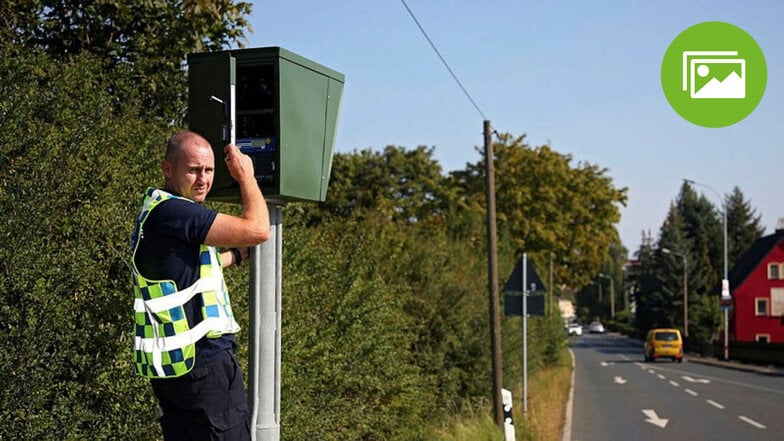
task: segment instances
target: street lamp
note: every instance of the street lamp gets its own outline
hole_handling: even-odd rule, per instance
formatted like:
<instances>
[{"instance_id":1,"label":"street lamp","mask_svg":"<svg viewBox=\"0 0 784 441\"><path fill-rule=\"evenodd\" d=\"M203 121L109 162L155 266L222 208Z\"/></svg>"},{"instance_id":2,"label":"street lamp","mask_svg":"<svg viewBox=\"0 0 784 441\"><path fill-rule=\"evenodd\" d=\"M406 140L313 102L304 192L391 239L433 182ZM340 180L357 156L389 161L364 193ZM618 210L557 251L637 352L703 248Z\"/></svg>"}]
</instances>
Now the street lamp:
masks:
<instances>
[{"instance_id":1,"label":"street lamp","mask_svg":"<svg viewBox=\"0 0 784 441\"><path fill-rule=\"evenodd\" d=\"M598 282L594 281L590 281L588 285L596 285L598 288L598 295L597 308L598 314L601 314L602 310L601 306L602 300L602 284Z\"/></svg>"},{"instance_id":2,"label":"street lamp","mask_svg":"<svg viewBox=\"0 0 784 441\"><path fill-rule=\"evenodd\" d=\"M683 310L684 332L684 338L689 338L688 323L688 289L687 266L687 259L685 254L680 253L672 251L666 248L660 248L663 253L674 255L683 258Z\"/></svg>"},{"instance_id":3,"label":"street lamp","mask_svg":"<svg viewBox=\"0 0 784 441\"><path fill-rule=\"evenodd\" d=\"M614 286L614 282L613 278L607 275L599 273L598 277L608 279L610 282L610 301L611 315L611 319L614 319L615 315L615 306L614 299L615 301Z\"/></svg>"},{"instance_id":4,"label":"street lamp","mask_svg":"<svg viewBox=\"0 0 784 441\"><path fill-rule=\"evenodd\" d=\"M590 284L592 285L596 285L598 288L598 301L601 302L602 300L602 284L594 281L591 281Z\"/></svg>"},{"instance_id":5,"label":"street lamp","mask_svg":"<svg viewBox=\"0 0 784 441\"><path fill-rule=\"evenodd\" d=\"M724 359L727 360L729 355L728 346L728 307L723 305L731 301L728 276L728 259L727 255L728 251L727 216L727 208L723 198L716 190L709 186L690 179L683 178L684 182L704 187L713 192L717 197L722 206L723 222L724 273L722 282L721 301L722 307L724 311Z\"/></svg>"}]
</instances>

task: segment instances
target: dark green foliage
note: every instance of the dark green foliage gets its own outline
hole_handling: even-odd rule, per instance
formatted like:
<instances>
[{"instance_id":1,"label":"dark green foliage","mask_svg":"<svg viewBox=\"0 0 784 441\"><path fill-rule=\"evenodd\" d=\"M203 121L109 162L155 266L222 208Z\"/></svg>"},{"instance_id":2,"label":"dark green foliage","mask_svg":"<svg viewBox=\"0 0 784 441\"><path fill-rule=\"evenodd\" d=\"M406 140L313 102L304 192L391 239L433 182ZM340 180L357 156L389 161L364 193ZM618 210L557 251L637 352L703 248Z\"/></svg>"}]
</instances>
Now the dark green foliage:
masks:
<instances>
[{"instance_id":1,"label":"dark green foliage","mask_svg":"<svg viewBox=\"0 0 784 441\"><path fill-rule=\"evenodd\" d=\"M728 247L729 268L731 269L736 261L741 258L746 251L760 238L763 236L765 229L760 223L760 215L756 214L756 210L752 208L750 202L745 199L740 189L735 187L732 193L726 196L725 201L727 209Z\"/></svg>"},{"instance_id":2,"label":"dark green foliage","mask_svg":"<svg viewBox=\"0 0 784 441\"><path fill-rule=\"evenodd\" d=\"M110 73L98 87L109 89L116 98L138 93L144 97L145 112L160 118L170 118L181 122L184 118L186 82L186 71L181 68L188 53L226 49L232 44L242 45L249 24L245 17L251 11L252 3L232 0L188 0L180 1L108 0L83 2L70 0L10 0L0 5L0 36L10 52L20 54L32 49L44 51L58 61L67 62L71 57L90 53L103 72ZM133 79L131 84L124 79Z\"/></svg>"},{"instance_id":3,"label":"dark green foliage","mask_svg":"<svg viewBox=\"0 0 784 441\"><path fill-rule=\"evenodd\" d=\"M721 207L717 208L703 195L698 195L691 185L685 182L661 229L657 249L650 244L644 244L637 253L640 261L640 273L635 276L634 285L636 290L637 312L635 324L638 330L643 333L652 327L673 326L683 329L683 259L672 253L678 253L685 256L687 263L689 327L689 347L698 350L709 346L711 341L716 338L722 325L719 304L719 287L724 274L724 209L727 209L727 270L731 270L732 266L763 233L758 217L738 188L719 202ZM672 254L663 253L661 249L670 249Z\"/></svg>"},{"instance_id":4,"label":"dark green foliage","mask_svg":"<svg viewBox=\"0 0 784 441\"><path fill-rule=\"evenodd\" d=\"M331 440L354 439L407 439L411 427L421 427L423 415L431 404L426 401L433 389L420 375L410 348L412 344L411 319L403 313L403 304L410 293L400 292L394 276L389 274L389 251L379 246L379 234L384 234L384 226L377 229L351 222L325 224L320 230L297 228L287 230L285 250L286 274L284 286L283 371L283 410L285 417L282 435L284 439L316 439Z\"/></svg>"},{"instance_id":5,"label":"dark green foliage","mask_svg":"<svg viewBox=\"0 0 784 441\"><path fill-rule=\"evenodd\" d=\"M706 196L697 194L688 183L684 183L676 203L678 211L683 220L683 233L686 239L690 244L690 260L696 268L702 268L708 283L714 286L721 280L723 273L723 206L717 209Z\"/></svg>"},{"instance_id":6,"label":"dark green foliage","mask_svg":"<svg viewBox=\"0 0 784 441\"><path fill-rule=\"evenodd\" d=\"M422 146L410 151L400 147L388 146L381 152L375 152L368 149L350 154L338 154L334 156L330 183L326 202L318 207L307 212L307 221L311 226L323 219L334 217L361 219L370 215L396 221L427 223L443 223L446 213L455 197L453 188L444 184L444 179L440 165L432 158L433 150Z\"/></svg>"},{"instance_id":7,"label":"dark green foliage","mask_svg":"<svg viewBox=\"0 0 784 441\"><path fill-rule=\"evenodd\" d=\"M0 386L1 437L22 435L28 439L138 439L141 433L154 433L155 408L146 383L133 377L130 353L132 320L129 314L127 257L129 233L142 183L156 175L152 152L161 149L164 131L141 121L134 101L120 103L100 89L101 75L89 57L75 57L71 63L52 63L47 57L32 55L0 59L2 70L10 75L2 84L3 103L0 112L0 147L2 151L0 207L5 219L0 225L0 291L0 311L4 316Z\"/></svg>"},{"instance_id":8,"label":"dark green foliage","mask_svg":"<svg viewBox=\"0 0 784 441\"><path fill-rule=\"evenodd\" d=\"M463 244L450 241L445 234L405 223L386 223L372 216L359 222L351 220L332 221L314 229L298 227L287 230L286 259L296 273L286 277L284 299L286 314L284 330L284 396L289 396L284 411L291 419L284 431L285 439L427 439L424 430L430 417L454 408L464 399L489 395L489 342L486 279L481 278L483 260Z\"/></svg>"},{"instance_id":9,"label":"dark green foliage","mask_svg":"<svg viewBox=\"0 0 784 441\"><path fill-rule=\"evenodd\" d=\"M626 202L626 189L615 188L606 168L583 162L573 164L571 155L556 152L547 145L532 147L525 142L525 136L515 137L505 133L494 143L497 214L499 228L508 231L510 239L518 253L552 253L555 261L555 278L573 286L580 286L588 282L599 271L611 245L618 242L618 234L615 225L620 219L620 206ZM467 164L467 170L453 172L450 177L450 185L458 188L459 198L454 205L480 211L485 205L485 161L481 160L475 164Z\"/></svg>"},{"instance_id":10,"label":"dark green foliage","mask_svg":"<svg viewBox=\"0 0 784 441\"><path fill-rule=\"evenodd\" d=\"M3 27L0 90L0 213L0 313L4 318L0 331L0 439L106 440L160 438L156 404L147 381L134 375L132 364L132 297L128 264L130 234L144 187L161 183L160 164L166 138L177 129L184 90L179 64L184 54L195 49L214 49L238 38L248 4L241 2L74 2L23 0L0 4ZM429 148L410 150L389 147L381 154L367 152L336 156L329 202L323 206L292 204L284 209L282 439L425 440L432 425L461 404L489 398L491 385L484 215L455 197L456 188L448 185ZM551 362L565 338L556 320L532 320L529 330L529 373ZM504 363L509 372L505 384L510 389L520 381L520 320L503 319ZM238 337L243 365L247 356L247 267L227 271L236 313L245 330ZM516 257L502 244L499 265L509 271ZM214 205L223 211L237 212L237 206ZM470 188L460 187L463 196L474 198ZM65 19L82 20L69 27ZM191 8L185 17L179 7ZM148 57L160 49L160 58Z\"/></svg>"}]
</instances>

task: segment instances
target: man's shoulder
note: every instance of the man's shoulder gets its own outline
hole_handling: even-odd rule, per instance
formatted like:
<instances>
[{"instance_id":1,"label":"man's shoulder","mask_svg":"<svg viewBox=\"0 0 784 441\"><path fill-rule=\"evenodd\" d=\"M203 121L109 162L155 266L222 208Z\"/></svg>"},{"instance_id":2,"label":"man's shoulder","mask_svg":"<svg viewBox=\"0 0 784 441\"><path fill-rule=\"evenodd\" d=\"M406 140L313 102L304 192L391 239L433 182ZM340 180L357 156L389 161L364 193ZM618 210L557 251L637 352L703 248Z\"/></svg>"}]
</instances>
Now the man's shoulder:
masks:
<instances>
[{"instance_id":1,"label":"man's shoulder","mask_svg":"<svg viewBox=\"0 0 784 441\"><path fill-rule=\"evenodd\" d=\"M164 214L171 216L182 217L187 217L195 215L205 215L210 213L214 213L214 211L202 205L181 197L173 197L160 202L155 208L159 211L159 215Z\"/></svg>"}]
</instances>

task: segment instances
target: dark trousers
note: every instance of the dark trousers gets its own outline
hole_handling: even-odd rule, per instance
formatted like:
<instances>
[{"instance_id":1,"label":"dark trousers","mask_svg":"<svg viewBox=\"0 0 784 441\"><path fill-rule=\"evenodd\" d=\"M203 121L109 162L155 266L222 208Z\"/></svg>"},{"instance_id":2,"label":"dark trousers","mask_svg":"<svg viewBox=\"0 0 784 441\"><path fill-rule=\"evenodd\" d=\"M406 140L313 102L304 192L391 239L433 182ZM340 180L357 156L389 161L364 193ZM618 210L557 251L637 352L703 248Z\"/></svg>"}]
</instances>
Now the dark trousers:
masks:
<instances>
[{"instance_id":1,"label":"dark trousers","mask_svg":"<svg viewBox=\"0 0 784 441\"><path fill-rule=\"evenodd\" d=\"M160 421L165 441L201 441L250 441L250 434L247 404L241 369L233 353L228 350L204 364L195 366L191 372L180 377L167 379L152 379L151 384L163 413Z\"/></svg>"}]
</instances>

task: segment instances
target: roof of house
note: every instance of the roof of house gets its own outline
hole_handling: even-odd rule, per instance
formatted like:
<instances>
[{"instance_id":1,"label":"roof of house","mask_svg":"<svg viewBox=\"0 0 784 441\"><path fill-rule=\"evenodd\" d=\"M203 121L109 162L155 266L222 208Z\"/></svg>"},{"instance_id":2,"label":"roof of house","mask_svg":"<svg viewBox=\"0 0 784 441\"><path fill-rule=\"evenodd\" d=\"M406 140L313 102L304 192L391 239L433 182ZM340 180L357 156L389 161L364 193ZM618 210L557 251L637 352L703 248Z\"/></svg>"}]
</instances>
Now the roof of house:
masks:
<instances>
[{"instance_id":1,"label":"roof of house","mask_svg":"<svg viewBox=\"0 0 784 441\"><path fill-rule=\"evenodd\" d=\"M729 274L730 287L738 287L742 285L748 277L774 248L784 239L784 229L778 229L775 233L758 239L734 265Z\"/></svg>"}]
</instances>

